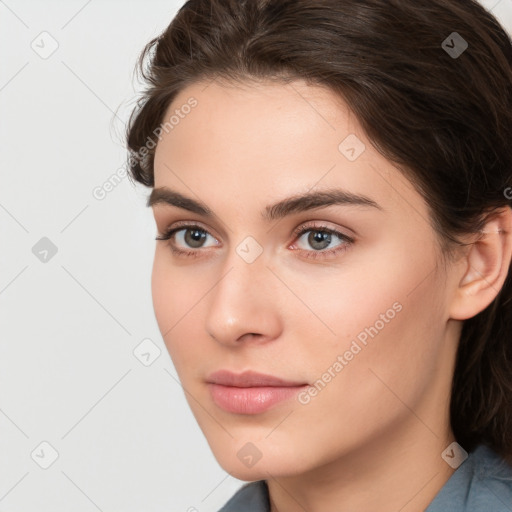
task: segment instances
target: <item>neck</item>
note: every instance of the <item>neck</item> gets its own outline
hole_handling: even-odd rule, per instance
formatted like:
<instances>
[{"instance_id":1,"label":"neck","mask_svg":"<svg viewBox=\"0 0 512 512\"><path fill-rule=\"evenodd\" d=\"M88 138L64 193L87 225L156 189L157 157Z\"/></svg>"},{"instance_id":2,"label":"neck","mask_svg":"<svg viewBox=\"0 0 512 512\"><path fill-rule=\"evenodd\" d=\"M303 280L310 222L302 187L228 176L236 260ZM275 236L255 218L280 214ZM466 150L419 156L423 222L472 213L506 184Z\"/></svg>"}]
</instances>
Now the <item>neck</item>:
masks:
<instances>
[{"instance_id":1,"label":"neck","mask_svg":"<svg viewBox=\"0 0 512 512\"><path fill-rule=\"evenodd\" d=\"M423 512L455 470L444 461L441 454L455 438L450 428L431 430L414 415L410 415L408 423L403 429L396 429L372 443L367 443L322 466L301 475L267 479L270 498L271 512L321 512L325 510L371 512L378 510L382 512Z\"/></svg>"}]
</instances>

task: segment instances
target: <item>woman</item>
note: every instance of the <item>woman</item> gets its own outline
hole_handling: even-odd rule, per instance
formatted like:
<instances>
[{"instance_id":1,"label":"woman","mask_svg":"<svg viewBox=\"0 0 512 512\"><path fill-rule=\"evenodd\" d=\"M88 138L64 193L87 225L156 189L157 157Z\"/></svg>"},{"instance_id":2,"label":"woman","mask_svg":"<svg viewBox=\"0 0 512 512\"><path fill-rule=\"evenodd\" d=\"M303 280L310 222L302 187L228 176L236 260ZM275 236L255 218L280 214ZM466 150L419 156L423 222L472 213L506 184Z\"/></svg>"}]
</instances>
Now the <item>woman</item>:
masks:
<instances>
[{"instance_id":1,"label":"woman","mask_svg":"<svg viewBox=\"0 0 512 512\"><path fill-rule=\"evenodd\" d=\"M474 0L199 0L187 2L161 36L148 43L139 62L149 86L130 121L127 134L132 178L152 189L147 204L152 207L158 231L152 278L155 317L193 412L219 464L234 477L248 481L223 508L222 512L412 511L512 510L512 207L512 44L497 20Z\"/></svg>"}]
</instances>

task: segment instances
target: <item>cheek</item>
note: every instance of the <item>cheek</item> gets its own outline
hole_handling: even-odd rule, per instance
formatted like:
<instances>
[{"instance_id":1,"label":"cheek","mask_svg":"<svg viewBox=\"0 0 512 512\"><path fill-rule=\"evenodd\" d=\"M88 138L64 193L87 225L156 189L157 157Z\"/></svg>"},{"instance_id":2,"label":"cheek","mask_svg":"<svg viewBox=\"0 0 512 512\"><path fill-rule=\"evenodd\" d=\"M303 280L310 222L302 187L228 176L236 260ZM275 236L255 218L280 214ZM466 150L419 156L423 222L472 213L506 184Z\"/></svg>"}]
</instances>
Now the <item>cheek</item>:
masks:
<instances>
[{"instance_id":1,"label":"cheek","mask_svg":"<svg viewBox=\"0 0 512 512\"><path fill-rule=\"evenodd\" d=\"M209 279L203 274L196 271L190 272L171 263L166 247L156 249L152 272L151 285L153 305L156 320L165 344L172 359L178 371L182 365L201 357L201 340L205 336L201 330L204 326L202 318L199 322L198 315L205 314L201 303L214 281Z\"/></svg>"},{"instance_id":2,"label":"cheek","mask_svg":"<svg viewBox=\"0 0 512 512\"><path fill-rule=\"evenodd\" d=\"M391 247L389 251L379 251L379 261L358 262L357 268L348 268L322 276L317 274L314 279L301 277L296 289L304 290L302 297L314 314L297 314L292 311L301 307L298 303L287 309L296 320L295 332L308 334L297 337L301 355L310 363L309 378L317 379L338 360L338 356L344 356L343 369L338 364L330 373L342 374L355 385L366 387L369 380L378 382L377 377L368 372L368 368L374 368L377 375L382 374L388 382L401 387L435 367L442 346L443 336L443 280L433 270L435 266L435 254L428 251L416 254L401 252L401 256Z\"/></svg>"},{"instance_id":3,"label":"cheek","mask_svg":"<svg viewBox=\"0 0 512 512\"><path fill-rule=\"evenodd\" d=\"M176 309L177 297L181 294L179 289L176 284L169 266L165 264L161 249L157 247L154 258L152 273L151 284L153 306L157 322L162 335L164 335L174 324L173 319Z\"/></svg>"},{"instance_id":4,"label":"cheek","mask_svg":"<svg viewBox=\"0 0 512 512\"><path fill-rule=\"evenodd\" d=\"M341 287L342 282L333 282L330 291L336 300L326 301L319 314L335 331L337 336L324 336L315 347L308 347L303 353L311 365L310 377L320 391L311 401L312 409L319 415L328 408L337 419L325 429L335 428L347 411L351 411L352 421L358 422L361 429L373 429L377 418L392 420L407 412L404 402L412 407L431 384L443 353L443 327L442 305L443 281L433 273L427 280L421 260L413 265L396 261L396 268L401 268L400 279L393 277L393 272L366 274L367 278L356 285L345 282L345 287ZM311 323L309 332L313 331Z\"/></svg>"},{"instance_id":5,"label":"cheek","mask_svg":"<svg viewBox=\"0 0 512 512\"><path fill-rule=\"evenodd\" d=\"M180 323L186 322L187 316L187 311L190 312L193 305L191 294L194 287L187 282L179 268L174 267L169 261L169 256L165 253L165 249L157 248L155 254L153 265L151 285L153 305L155 315L161 334L170 353L171 345L169 341L175 338L175 333L180 327Z\"/></svg>"}]
</instances>

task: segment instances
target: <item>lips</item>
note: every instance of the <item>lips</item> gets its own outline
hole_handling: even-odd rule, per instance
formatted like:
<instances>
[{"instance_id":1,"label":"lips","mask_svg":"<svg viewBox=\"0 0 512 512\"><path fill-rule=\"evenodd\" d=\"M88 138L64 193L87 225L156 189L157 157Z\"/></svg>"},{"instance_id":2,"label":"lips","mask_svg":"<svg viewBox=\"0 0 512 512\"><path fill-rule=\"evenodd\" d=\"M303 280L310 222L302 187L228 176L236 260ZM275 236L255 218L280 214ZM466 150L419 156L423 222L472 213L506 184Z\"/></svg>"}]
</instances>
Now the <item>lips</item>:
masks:
<instances>
[{"instance_id":1,"label":"lips","mask_svg":"<svg viewBox=\"0 0 512 512\"><path fill-rule=\"evenodd\" d=\"M228 412L238 414L257 414L265 411L281 402L291 398L309 384L302 382L285 380L274 376L248 371L238 374L225 370L221 370L211 374L207 379L208 386L213 400L219 407Z\"/></svg>"}]
</instances>

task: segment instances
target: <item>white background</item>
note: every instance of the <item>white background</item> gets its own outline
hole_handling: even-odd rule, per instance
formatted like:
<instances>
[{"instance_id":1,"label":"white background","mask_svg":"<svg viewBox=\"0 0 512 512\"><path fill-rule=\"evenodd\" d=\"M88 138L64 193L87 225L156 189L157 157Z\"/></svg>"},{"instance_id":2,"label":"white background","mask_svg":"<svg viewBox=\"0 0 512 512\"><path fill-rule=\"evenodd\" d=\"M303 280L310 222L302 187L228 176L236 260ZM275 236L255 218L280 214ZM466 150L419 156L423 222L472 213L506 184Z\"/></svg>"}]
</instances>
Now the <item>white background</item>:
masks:
<instances>
[{"instance_id":1,"label":"white background","mask_svg":"<svg viewBox=\"0 0 512 512\"><path fill-rule=\"evenodd\" d=\"M133 78L134 64L144 45L167 26L183 1L88 0L58 1L0 0L0 493L0 512L111 511L216 512L241 484L218 466L188 407L157 326L152 309L150 284L155 228L151 213L144 205L148 190L124 179L100 201L92 193L123 168L125 161L124 128L140 86ZM512 34L512 0L482 1ZM44 263L31 250L45 236L58 251ZM132 352L144 339L150 348L150 366L145 366ZM46 470L40 466L52 462L52 448L40 444L47 441L59 456ZM53 43L59 48L45 60L37 52L51 51Z\"/></svg>"}]
</instances>

